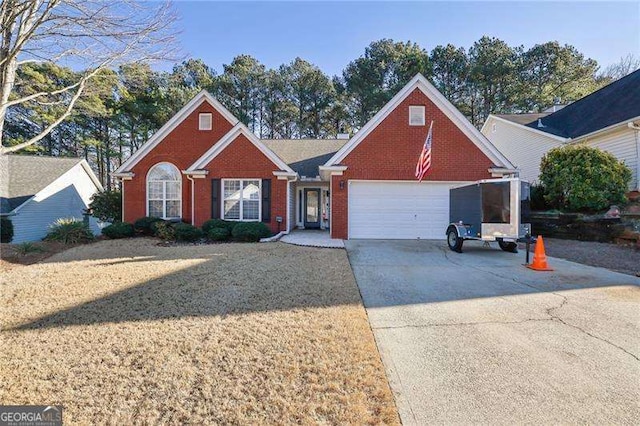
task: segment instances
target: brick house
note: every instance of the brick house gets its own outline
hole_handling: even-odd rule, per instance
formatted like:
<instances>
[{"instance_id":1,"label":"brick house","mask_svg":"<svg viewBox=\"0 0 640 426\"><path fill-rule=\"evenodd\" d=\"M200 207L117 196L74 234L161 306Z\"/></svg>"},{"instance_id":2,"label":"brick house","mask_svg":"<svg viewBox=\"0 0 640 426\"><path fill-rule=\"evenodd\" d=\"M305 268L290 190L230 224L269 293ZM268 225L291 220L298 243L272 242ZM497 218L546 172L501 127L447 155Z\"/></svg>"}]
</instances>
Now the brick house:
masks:
<instances>
[{"instance_id":1,"label":"brick house","mask_svg":"<svg viewBox=\"0 0 640 426\"><path fill-rule=\"evenodd\" d=\"M514 167L476 128L421 75L417 75L350 139L318 140L260 140L207 92L201 92L185 106L112 175L123 180L123 220L131 222L142 216L157 216L169 219L181 219L198 226L210 218L265 222L273 232L288 232L295 228L330 229L332 238L381 238L394 239L443 238L448 223L449 189L462 183L515 173ZM422 182L418 183L414 175L416 163L425 141L431 121L433 124L432 167Z\"/></svg>"}]
</instances>

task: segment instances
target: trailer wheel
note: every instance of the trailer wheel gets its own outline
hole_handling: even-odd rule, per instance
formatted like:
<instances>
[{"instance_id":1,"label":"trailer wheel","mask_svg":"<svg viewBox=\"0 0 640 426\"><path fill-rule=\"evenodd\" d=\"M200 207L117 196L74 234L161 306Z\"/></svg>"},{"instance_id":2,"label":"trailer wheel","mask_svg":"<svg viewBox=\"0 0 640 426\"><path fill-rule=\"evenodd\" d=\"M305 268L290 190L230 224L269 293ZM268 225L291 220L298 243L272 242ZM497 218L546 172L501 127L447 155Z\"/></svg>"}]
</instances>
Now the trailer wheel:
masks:
<instances>
[{"instance_id":1,"label":"trailer wheel","mask_svg":"<svg viewBox=\"0 0 640 426\"><path fill-rule=\"evenodd\" d=\"M450 249L459 253L462 253L462 247L464 240L458 236L457 230L454 228L449 228L447 232L447 242Z\"/></svg>"},{"instance_id":2,"label":"trailer wheel","mask_svg":"<svg viewBox=\"0 0 640 426\"><path fill-rule=\"evenodd\" d=\"M517 244L514 242L506 242L502 240L499 240L498 243L500 247L503 251L514 253L518 253Z\"/></svg>"}]
</instances>

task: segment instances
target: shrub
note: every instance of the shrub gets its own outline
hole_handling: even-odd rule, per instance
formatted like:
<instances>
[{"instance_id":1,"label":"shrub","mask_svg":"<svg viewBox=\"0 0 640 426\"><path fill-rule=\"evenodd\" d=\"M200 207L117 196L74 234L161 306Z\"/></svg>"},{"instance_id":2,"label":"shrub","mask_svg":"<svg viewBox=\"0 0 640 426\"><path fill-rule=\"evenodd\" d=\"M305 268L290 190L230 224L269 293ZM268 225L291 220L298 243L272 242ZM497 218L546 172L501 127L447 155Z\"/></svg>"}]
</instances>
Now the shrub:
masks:
<instances>
[{"instance_id":1,"label":"shrub","mask_svg":"<svg viewBox=\"0 0 640 426\"><path fill-rule=\"evenodd\" d=\"M122 215L122 201L121 192L118 190L113 190L111 191L103 191L95 193L91 198L90 209L91 207L93 216L102 221L107 222L117 222L121 221Z\"/></svg>"},{"instance_id":2,"label":"shrub","mask_svg":"<svg viewBox=\"0 0 640 426\"><path fill-rule=\"evenodd\" d=\"M0 242L5 243L10 243L12 240L14 235L14 231L12 222L9 218L3 217L0 220Z\"/></svg>"},{"instance_id":3,"label":"shrub","mask_svg":"<svg viewBox=\"0 0 640 426\"><path fill-rule=\"evenodd\" d=\"M228 240L230 236L230 232L229 229L225 228L213 228L208 231L207 235L210 240L215 241L224 241Z\"/></svg>"},{"instance_id":4,"label":"shrub","mask_svg":"<svg viewBox=\"0 0 640 426\"><path fill-rule=\"evenodd\" d=\"M162 240L169 241L174 240L176 236L175 233L175 228L171 222L163 221L157 221L153 223L154 235Z\"/></svg>"},{"instance_id":5,"label":"shrub","mask_svg":"<svg viewBox=\"0 0 640 426\"><path fill-rule=\"evenodd\" d=\"M530 185L530 206L531 210L538 211L549 210L551 207L544 198L545 194L545 188L540 184Z\"/></svg>"},{"instance_id":6,"label":"shrub","mask_svg":"<svg viewBox=\"0 0 640 426\"><path fill-rule=\"evenodd\" d=\"M230 235L233 228L238 222L232 221L227 221L220 219L211 219L204 222L202 226L202 230L203 230L205 234L208 234L211 229L218 228L223 228L228 230Z\"/></svg>"},{"instance_id":7,"label":"shrub","mask_svg":"<svg viewBox=\"0 0 640 426\"><path fill-rule=\"evenodd\" d=\"M132 224L125 222L116 222L102 229L102 234L112 239L116 239L132 237L134 234L134 228Z\"/></svg>"},{"instance_id":8,"label":"shrub","mask_svg":"<svg viewBox=\"0 0 640 426\"><path fill-rule=\"evenodd\" d=\"M155 222L164 221L160 218L156 217L144 217L137 219L134 223L134 227L135 231L148 236L155 234L152 226Z\"/></svg>"},{"instance_id":9,"label":"shrub","mask_svg":"<svg viewBox=\"0 0 640 426\"><path fill-rule=\"evenodd\" d=\"M196 241L203 237L203 231L200 229L190 224L183 223L179 223L174 225L175 235L176 240L181 241L186 241L191 242Z\"/></svg>"},{"instance_id":10,"label":"shrub","mask_svg":"<svg viewBox=\"0 0 640 426\"><path fill-rule=\"evenodd\" d=\"M630 169L611 154L600 150L582 145L583 146L567 146L550 150L543 158L541 164L541 182L545 188L545 193L544 197L551 207L572 211L594 211L606 209L613 204L622 204L626 202L626 194L632 175Z\"/></svg>"},{"instance_id":11,"label":"shrub","mask_svg":"<svg viewBox=\"0 0 640 426\"><path fill-rule=\"evenodd\" d=\"M44 252L45 250L41 247L31 242L26 242L15 245L15 249L16 253L20 254L21 256L25 256L31 253L35 253Z\"/></svg>"},{"instance_id":12,"label":"shrub","mask_svg":"<svg viewBox=\"0 0 640 426\"><path fill-rule=\"evenodd\" d=\"M90 230L85 224L85 223L74 218L61 218L54 222L50 227L49 233L47 235L44 239L50 241L57 241L66 244L86 243L94 240L94 236Z\"/></svg>"},{"instance_id":13,"label":"shrub","mask_svg":"<svg viewBox=\"0 0 640 426\"><path fill-rule=\"evenodd\" d=\"M269 237L271 234L271 232L267 225L261 222L238 222L234 227L232 231L232 235L234 240L238 241L251 242L256 242L263 238Z\"/></svg>"}]
</instances>

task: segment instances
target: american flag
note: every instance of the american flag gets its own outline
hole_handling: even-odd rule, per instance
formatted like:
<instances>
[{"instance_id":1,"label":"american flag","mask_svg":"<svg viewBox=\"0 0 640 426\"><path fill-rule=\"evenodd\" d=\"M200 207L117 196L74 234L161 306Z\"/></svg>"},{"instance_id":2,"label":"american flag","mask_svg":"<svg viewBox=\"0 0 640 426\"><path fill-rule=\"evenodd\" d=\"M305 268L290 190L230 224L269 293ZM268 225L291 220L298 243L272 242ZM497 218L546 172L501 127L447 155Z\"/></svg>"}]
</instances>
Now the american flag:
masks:
<instances>
[{"instance_id":1,"label":"american flag","mask_svg":"<svg viewBox=\"0 0 640 426\"><path fill-rule=\"evenodd\" d=\"M427 137L422 150L420 154L416 168L415 175L419 182L423 179L425 175L431 166L431 158L432 136L432 131L433 121L432 121L429 129Z\"/></svg>"}]
</instances>

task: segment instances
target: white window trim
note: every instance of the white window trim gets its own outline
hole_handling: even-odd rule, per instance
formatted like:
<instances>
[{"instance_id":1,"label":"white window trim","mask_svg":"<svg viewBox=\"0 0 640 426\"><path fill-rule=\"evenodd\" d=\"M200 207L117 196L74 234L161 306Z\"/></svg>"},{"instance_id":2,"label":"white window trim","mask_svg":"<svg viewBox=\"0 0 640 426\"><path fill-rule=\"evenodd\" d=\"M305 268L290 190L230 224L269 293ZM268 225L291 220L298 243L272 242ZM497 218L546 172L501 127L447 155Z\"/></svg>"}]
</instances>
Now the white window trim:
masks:
<instances>
[{"instance_id":1,"label":"white window trim","mask_svg":"<svg viewBox=\"0 0 640 426\"><path fill-rule=\"evenodd\" d=\"M221 190L220 188L221 196L221 209L220 216L223 220L227 221L250 222L262 222L262 178L231 178L229 179L221 179ZM229 219L225 218L225 203L226 199L224 195L224 189L226 181L240 181L241 192L245 181L258 181L259 190L258 209L258 219L243 219L243 202L244 200L241 196L240 201L240 219Z\"/></svg>"},{"instance_id":2,"label":"white window trim","mask_svg":"<svg viewBox=\"0 0 640 426\"><path fill-rule=\"evenodd\" d=\"M202 131L207 131L212 130L213 124L213 114L211 113L199 113L198 119L199 117L198 129ZM207 127L203 126L202 119L208 116L209 118L209 126Z\"/></svg>"},{"instance_id":3,"label":"white window trim","mask_svg":"<svg viewBox=\"0 0 640 426\"><path fill-rule=\"evenodd\" d=\"M154 168L163 164L167 164L171 166L176 169L179 174L179 170L174 164L167 162L162 162L154 164L147 173L145 185L146 185L146 216L149 216L149 207L150 201L157 201L163 201L163 216L160 218L166 220L182 219L182 214L179 217L166 217L166 201L179 201L179 210L181 214L182 212L182 179L180 173L180 178L177 182L179 183L179 192L178 190L179 198L177 199L168 199L164 198L160 200L155 199L151 200L149 198L149 178L151 173ZM160 180L156 180L152 182L163 182L163 197L167 196L166 195L166 182L174 182L176 181Z\"/></svg>"},{"instance_id":4,"label":"white window trim","mask_svg":"<svg viewBox=\"0 0 640 426\"><path fill-rule=\"evenodd\" d=\"M426 124L426 110L425 106L421 105L410 105L409 108L409 125L412 126L425 126ZM411 118L414 110L416 110L420 112L422 116L422 122L418 124L419 123L412 123Z\"/></svg>"}]
</instances>

